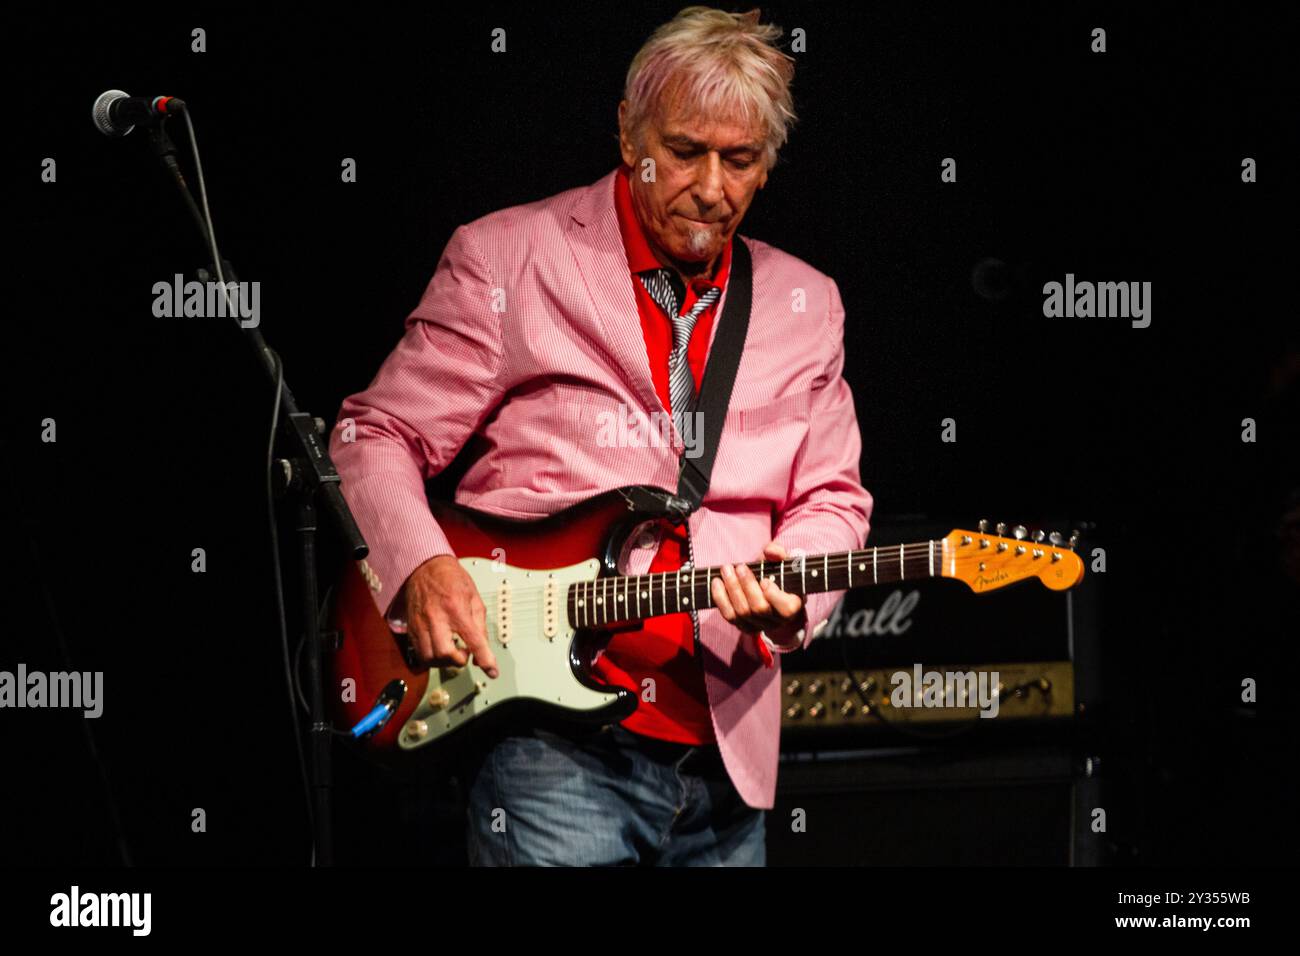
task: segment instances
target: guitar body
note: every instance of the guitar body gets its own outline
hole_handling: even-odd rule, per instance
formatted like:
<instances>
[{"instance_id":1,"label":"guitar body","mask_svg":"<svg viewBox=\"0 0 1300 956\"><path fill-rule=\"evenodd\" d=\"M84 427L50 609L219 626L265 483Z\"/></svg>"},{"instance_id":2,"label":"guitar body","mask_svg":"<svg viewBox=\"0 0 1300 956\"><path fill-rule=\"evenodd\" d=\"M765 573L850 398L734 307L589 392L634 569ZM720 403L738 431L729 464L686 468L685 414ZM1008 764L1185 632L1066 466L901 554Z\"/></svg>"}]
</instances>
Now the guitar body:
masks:
<instances>
[{"instance_id":1,"label":"guitar body","mask_svg":"<svg viewBox=\"0 0 1300 956\"><path fill-rule=\"evenodd\" d=\"M431 502L432 513L477 588L485 606L488 638L500 672L494 681L472 663L460 668L422 666L410 650L406 635L393 633L379 612L357 563L350 561L336 587L331 626L339 634L338 652L330 659L332 688L343 689L348 678L355 682L354 701L341 700L342 692L332 694L336 727L355 727L385 699L393 702L390 717L362 737L376 751L408 751L424 747L490 714L515 715L539 708L552 716L601 724L622 720L635 710L638 698L630 691L598 682L591 674L594 656L607 640L610 630L578 630L570 623L565 596L571 583L617 573L620 555L629 536L640 524L673 514L664 505L669 493L646 486L628 486L601 495L535 522L510 520L446 502Z\"/></svg>"}]
</instances>

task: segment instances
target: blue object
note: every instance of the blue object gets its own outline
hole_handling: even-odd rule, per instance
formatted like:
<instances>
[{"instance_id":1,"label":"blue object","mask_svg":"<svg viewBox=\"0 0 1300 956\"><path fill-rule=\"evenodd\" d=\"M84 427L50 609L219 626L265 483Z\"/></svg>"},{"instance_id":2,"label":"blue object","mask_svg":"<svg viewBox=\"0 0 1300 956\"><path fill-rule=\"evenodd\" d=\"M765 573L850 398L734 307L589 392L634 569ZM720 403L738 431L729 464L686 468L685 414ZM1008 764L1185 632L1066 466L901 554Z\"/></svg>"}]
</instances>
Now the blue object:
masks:
<instances>
[{"instance_id":1,"label":"blue object","mask_svg":"<svg viewBox=\"0 0 1300 956\"><path fill-rule=\"evenodd\" d=\"M354 737L359 737L383 725L392 714L391 704L382 703L377 706L352 728L351 732Z\"/></svg>"}]
</instances>

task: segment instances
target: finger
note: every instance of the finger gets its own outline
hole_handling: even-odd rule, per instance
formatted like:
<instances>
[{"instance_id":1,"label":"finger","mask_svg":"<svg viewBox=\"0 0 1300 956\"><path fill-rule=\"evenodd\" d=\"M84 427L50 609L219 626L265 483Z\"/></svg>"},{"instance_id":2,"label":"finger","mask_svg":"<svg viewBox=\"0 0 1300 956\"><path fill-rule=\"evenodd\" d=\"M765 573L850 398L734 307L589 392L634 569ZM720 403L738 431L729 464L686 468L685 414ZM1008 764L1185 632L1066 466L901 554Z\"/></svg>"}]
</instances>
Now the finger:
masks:
<instances>
[{"instance_id":1,"label":"finger","mask_svg":"<svg viewBox=\"0 0 1300 956\"><path fill-rule=\"evenodd\" d=\"M767 577L763 583L765 595L774 611L784 620L788 620L797 615L802 606L802 600L799 596L782 591L773 579Z\"/></svg>"},{"instance_id":2,"label":"finger","mask_svg":"<svg viewBox=\"0 0 1300 956\"><path fill-rule=\"evenodd\" d=\"M471 602L467 612L456 619L455 628L472 655L475 663L491 677L496 678L499 672L495 658L490 648L486 631L485 610L481 602Z\"/></svg>"},{"instance_id":3,"label":"finger","mask_svg":"<svg viewBox=\"0 0 1300 956\"><path fill-rule=\"evenodd\" d=\"M464 666L467 662L468 658L465 652L455 645L455 635L449 620L445 616L439 615L430 617L431 625L431 633L435 662L452 664L456 666Z\"/></svg>"},{"instance_id":4,"label":"finger","mask_svg":"<svg viewBox=\"0 0 1300 956\"><path fill-rule=\"evenodd\" d=\"M770 614L771 608L761 586L750 568L746 565L737 565L738 580L749 607L751 615L758 616Z\"/></svg>"},{"instance_id":5,"label":"finger","mask_svg":"<svg viewBox=\"0 0 1300 956\"><path fill-rule=\"evenodd\" d=\"M734 607L730 601L725 583L721 577L713 577L710 582L710 590L714 605L728 622L734 621L736 616Z\"/></svg>"},{"instance_id":6,"label":"finger","mask_svg":"<svg viewBox=\"0 0 1300 956\"><path fill-rule=\"evenodd\" d=\"M430 662L433 656L433 647L428 626L423 620L414 620L408 623L408 635L414 645L420 660L425 663Z\"/></svg>"},{"instance_id":7,"label":"finger","mask_svg":"<svg viewBox=\"0 0 1300 956\"><path fill-rule=\"evenodd\" d=\"M783 561L787 560L789 556L785 548L777 542L773 541L764 547L764 557Z\"/></svg>"},{"instance_id":8,"label":"finger","mask_svg":"<svg viewBox=\"0 0 1300 956\"><path fill-rule=\"evenodd\" d=\"M745 595L743 586L734 567L725 563L722 567L723 580L726 585L728 598L734 609L738 618L747 617L750 613L749 605Z\"/></svg>"}]
</instances>

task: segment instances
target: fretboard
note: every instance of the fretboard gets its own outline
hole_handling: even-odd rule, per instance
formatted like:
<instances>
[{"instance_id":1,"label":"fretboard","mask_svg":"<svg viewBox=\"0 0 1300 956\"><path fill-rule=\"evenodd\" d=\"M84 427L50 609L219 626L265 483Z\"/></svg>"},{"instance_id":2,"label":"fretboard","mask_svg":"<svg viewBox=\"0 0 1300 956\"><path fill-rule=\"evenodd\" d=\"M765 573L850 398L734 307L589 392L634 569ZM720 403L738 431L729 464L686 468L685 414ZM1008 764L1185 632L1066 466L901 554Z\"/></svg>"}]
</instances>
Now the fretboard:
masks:
<instances>
[{"instance_id":1,"label":"fretboard","mask_svg":"<svg viewBox=\"0 0 1300 956\"><path fill-rule=\"evenodd\" d=\"M637 621L657 616L715 607L709 582L722 574L717 567L685 568L681 570L640 575L613 575L570 585L567 599L569 620L575 628L592 628ZM777 561L749 562L747 566L757 578L772 577L781 590L800 595L942 576L943 540L888 546Z\"/></svg>"}]
</instances>

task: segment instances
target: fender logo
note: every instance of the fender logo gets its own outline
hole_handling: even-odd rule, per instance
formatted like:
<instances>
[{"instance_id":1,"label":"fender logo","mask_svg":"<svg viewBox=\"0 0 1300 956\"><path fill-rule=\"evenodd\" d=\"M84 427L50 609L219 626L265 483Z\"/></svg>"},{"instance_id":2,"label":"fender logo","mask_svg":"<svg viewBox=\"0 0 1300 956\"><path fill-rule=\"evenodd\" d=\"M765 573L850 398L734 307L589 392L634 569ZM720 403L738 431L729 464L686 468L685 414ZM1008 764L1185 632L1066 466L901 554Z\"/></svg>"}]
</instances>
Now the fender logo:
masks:
<instances>
[{"instance_id":1,"label":"fender logo","mask_svg":"<svg viewBox=\"0 0 1300 956\"><path fill-rule=\"evenodd\" d=\"M993 585L1010 577L1006 571L1000 570L995 575L987 577L981 574L976 575L973 582L977 588L981 588Z\"/></svg>"}]
</instances>

